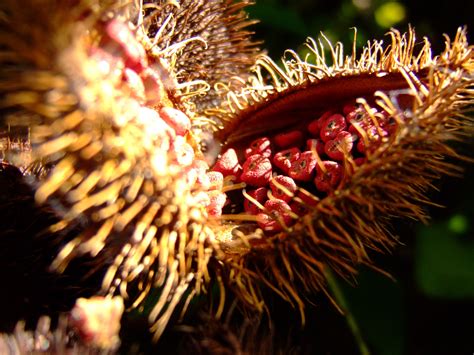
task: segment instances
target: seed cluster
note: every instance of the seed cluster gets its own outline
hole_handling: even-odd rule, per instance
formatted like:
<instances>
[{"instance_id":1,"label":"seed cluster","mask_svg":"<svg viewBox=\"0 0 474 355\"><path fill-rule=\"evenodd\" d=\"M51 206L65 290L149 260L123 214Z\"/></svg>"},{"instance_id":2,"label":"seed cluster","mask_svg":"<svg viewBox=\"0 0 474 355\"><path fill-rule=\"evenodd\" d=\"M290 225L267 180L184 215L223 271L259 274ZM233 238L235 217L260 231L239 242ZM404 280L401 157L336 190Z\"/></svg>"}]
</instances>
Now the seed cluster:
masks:
<instances>
[{"instance_id":1,"label":"seed cluster","mask_svg":"<svg viewBox=\"0 0 474 355\"><path fill-rule=\"evenodd\" d=\"M364 107L351 103L336 109L327 111L308 123L304 128L282 132L270 137L266 136L255 139L242 151L237 151L233 148L226 149L219 157L212 170L221 173L226 180L236 183L245 183L246 189L239 195L229 194L226 205L239 205L239 199L243 199L243 211L232 211L254 216L260 228L268 235L274 234L292 226L298 217L304 215L319 202L319 198L331 193L367 159L368 153L376 148L396 130L396 123L385 112L372 108L368 110Z\"/></svg>"},{"instance_id":2,"label":"seed cluster","mask_svg":"<svg viewBox=\"0 0 474 355\"><path fill-rule=\"evenodd\" d=\"M157 154L157 160L153 164L158 167L167 163L170 170L182 171L192 192L193 204L203 206L210 217L220 217L227 198L223 190L224 175L217 171L209 171L209 166L205 160L198 157L193 147L194 140L191 131L191 120L186 114L175 108L164 105L166 101L162 78L160 76L159 63L150 63L142 45L137 40L126 24L117 20L111 20L103 24L105 36L98 45L90 49L90 54L99 64L99 68L110 77L113 82L123 90L129 93L140 105L137 114L137 120L143 124L149 132L154 142L159 142L160 150L167 153L168 161L163 161L163 155ZM221 169L226 175L238 173L239 166L231 166L227 163L233 159L223 159L221 163Z\"/></svg>"}]
</instances>

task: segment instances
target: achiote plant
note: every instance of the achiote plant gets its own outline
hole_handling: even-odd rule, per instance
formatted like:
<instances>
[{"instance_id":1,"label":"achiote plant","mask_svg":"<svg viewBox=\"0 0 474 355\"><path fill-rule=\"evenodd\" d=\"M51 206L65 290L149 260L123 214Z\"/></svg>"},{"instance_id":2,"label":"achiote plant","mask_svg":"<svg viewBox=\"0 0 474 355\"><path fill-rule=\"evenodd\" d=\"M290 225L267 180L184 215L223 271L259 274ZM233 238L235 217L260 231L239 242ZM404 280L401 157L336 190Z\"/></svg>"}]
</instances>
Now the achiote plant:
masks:
<instances>
[{"instance_id":1,"label":"achiote plant","mask_svg":"<svg viewBox=\"0 0 474 355\"><path fill-rule=\"evenodd\" d=\"M72 260L85 255L111 261L102 283L102 295L122 295L130 308L140 308L152 289L161 290L148 317L157 340L178 307L183 313L195 294L209 294L210 285L218 284L220 299L214 313L219 317L224 311L226 294L232 292L246 309L262 312L266 309L262 289L267 287L299 309L304 323L304 299L314 292L326 292L327 269L351 279L361 264L373 266L369 254L392 249L397 241L388 228L391 219L401 217L426 221L423 205L429 203L423 195L442 174L454 175L462 171L451 159L463 159L448 145L472 134L472 121L467 115L473 104L474 55L461 28L454 39L446 39L446 50L433 58L428 39L418 45L413 28L403 35L394 29L388 33L389 45L374 40L361 50L344 54L341 43L332 44L326 39L307 41L308 55L303 58L289 49L280 66L259 50L246 28L251 24L243 10L249 1L74 1L33 0L20 4L7 0L0 5L0 104L3 127L25 126L31 130L32 165L16 161L34 191L37 204L52 207L60 220L48 229L65 243L51 266L62 273ZM72 238L63 238L73 230L79 230Z\"/></svg>"}]
</instances>

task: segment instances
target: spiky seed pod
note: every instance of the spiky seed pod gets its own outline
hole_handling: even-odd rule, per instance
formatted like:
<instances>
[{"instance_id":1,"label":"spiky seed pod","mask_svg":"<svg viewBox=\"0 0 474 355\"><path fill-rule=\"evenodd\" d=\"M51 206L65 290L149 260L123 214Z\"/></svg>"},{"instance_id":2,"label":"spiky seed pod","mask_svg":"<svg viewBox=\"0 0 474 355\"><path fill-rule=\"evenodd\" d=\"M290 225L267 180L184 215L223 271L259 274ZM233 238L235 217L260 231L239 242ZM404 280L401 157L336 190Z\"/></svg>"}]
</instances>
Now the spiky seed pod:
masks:
<instances>
[{"instance_id":1,"label":"spiky seed pod","mask_svg":"<svg viewBox=\"0 0 474 355\"><path fill-rule=\"evenodd\" d=\"M208 107L215 106L217 97L214 85L221 82L225 82L234 77L239 77L245 80L249 75L249 67L254 64L256 57L259 53L258 43L250 40L251 32L245 29L257 21L248 19L247 14L241 10L253 2L249 1L215 0L189 0L179 1L160 0L156 1L144 1L142 5L143 12L139 22L146 36L149 40L146 45L151 52L166 60L169 65L169 70L175 73L181 95L187 98L187 106L193 104L193 114L200 114Z\"/></svg>"},{"instance_id":2,"label":"spiky seed pod","mask_svg":"<svg viewBox=\"0 0 474 355\"><path fill-rule=\"evenodd\" d=\"M119 296L112 299L106 299L99 297L91 299L78 299L76 306L70 313L61 315L55 325L51 327L51 318L43 316L38 320L35 331L25 330L25 322L18 322L12 334L0 333L0 353L17 355L30 354L115 354L119 346L118 331L120 327L119 320L123 310L123 302Z\"/></svg>"},{"instance_id":3,"label":"spiky seed pod","mask_svg":"<svg viewBox=\"0 0 474 355\"><path fill-rule=\"evenodd\" d=\"M277 170L296 179L300 192L286 191L289 200L304 208L278 216L273 215L266 205L260 204L262 216L270 217L281 226L278 233L269 233L261 223L264 234L257 228L249 235L248 223L243 231L239 231L238 222L230 222L234 227L234 238L223 240L222 244L243 239L241 253L229 253L224 261L227 269L227 283L245 303L262 311L261 286L269 287L300 310L304 322L304 294L325 289L325 269L330 268L346 279L352 280L360 263L372 266L370 252L391 250L398 240L388 230L389 220L399 217L427 221L422 205L429 204L424 194L441 175L458 175L462 169L452 163L453 159L463 159L448 145L472 134L472 119L466 116L473 103L474 48L468 45L465 29L459 29L453 41L447 38L444 52L433 58L428 40L416 49L415 31L411 29L403 35L395 30L388 32L392 42L385 48L380 41L369 43L358 56L354 50L350 56L344 56L341 44L332 45L325 39L317 43L309 38L306 46L312 55L304 60L292 51L288 51L281 68L266 56L259 58L246 88L234 92L230 84L223 105L211 112L222 120L224 128L216 135L224 143L223 150L233 149L242 156L251 143L261 137L281 137L281 132L304 131L308 137L315 136L325 144L325 155L320 155L315 147L304 153L309 155L303 167L307 168L310 161L315 165L304 173L295 170L301 157L286 161L288 166L277 165ZM228 221L246 219L244 215L223 215ZM332 64L324 59L325 46L331 55ZM300 142L289 147L299 153ZM256 203L247 193L244 198ZM315 176L315 182L304 183Z\"/></svg>"},{"instance_id":4,"label":"spiky seed pod","mask_svg":"<svg viewBox=\"0 0 474 355\"><path fill-rule=\"evenodd\" d=\"M143 4L137 8L127 2L115 7L99 2L32 1L20 9L14 0L1 2L0 55L0 108L10 124L31 125L35 159L52 168L45 178L33 181L38 202L52 205L63 220L50 229L59 234L79 224L83 232L66 243L53 265L60 272L71 259L86 254L113 259L103 281L103 293L120 293L132 307L140 307L152 288L162 289L149 318L157 338L186 293L185 307L194 294L204 291L212 276L219 282L221 299L216 314L223 313L226 288L233 290L246 305L261 311L264 307L260 287L268 287L304 312L303 295L308 291L325 289L325 269L329 267L348 278L354 276L357 264L370 264L369 249L390 249L395 242L387 230L388 218L400 216L425 220L423 193L440 174L459 171L442 157L458 157L446 143L464 137L470 122L462 113L472 102L473 55L462 29L441 55L431 59L428 41L415 55L413 30L404 35L391 31L392 44L385 49L380 42L372 42L360 54L344 57L341 45L329 46L334 63L328 64L316 43L308 43L315 60L309 63L290 51L282 70L266 56L257 59L254 74L228 80L249 64L256 50L241 27L246 23L238 9L247 4L224 1ZM195 130L187 131L187 119L161 119L172 109L185 110L195 127L209 121L210 130L223 125L215 137L224 142L224 154L234 149L238 170L226 173L222 184L211 184ZM294 192L281 184L274 191L290 196L288 203L272 196L271 178L254 166L255 155L244 157L252 142L270 133L278 135L279 159L260 156L270 170L288 174L297 183ZM191 76L198 64L187 51L201 56L207 73L219 73L207 78L217 89L223 100L215 101L215 91L202 100L195 97L204 71L197 70L197 79ZM242 174L249 185L267 185L268 199L262 204L243 190ZM238 46L250 57L238 60L237 72L219 71L234 59ZM363 145L357 154L346 133L348 119ZM247 199L262 211L257 216L240 213ZM202 13L213 35L200 28L188 28ZM320 135L307 151L299 151L308 133ZM210 54L197 45L200 36L209 43L216 39ZM327 160L318 159L318 142L323 142ZM204 108L209 119L194 120ZM17 23L36 24L32 32L30 26L18 27ZM364 118L360 123L356 118L360 109ZM225 192L231 205L224 207ZM346 109L347 103L361 106ZM227 58L221 63L213 57ZM332 116L334 110L344 117Z\"/></svg>"},{"instance_id":5,"label":"spiky seed pod","mask_svg":"<svg viewBox=\"0 0 474 355\"><path fill-rule=\"evenodd\" d=\"M97 296L90 298L78 298L73 308L70 312L69 320L71 325L81 338L84 343L102 349L117 349L120 343L119 335L120 327L120 322L124 309L123 299L118 296L111 298Z\"/></svg>"},{"instance_id":6,"label":"spiky seed pod","mask_svg":"<svg viewBox=\"0 0 474 355\"><path fill-rule=\"evenodd\" d=\"M149 316L158 336L182 296L192 282L191 295L201 290L204 279L208 278L207 263L216 247L210 225L206 223L206 207L194 201L202 187L190 182L194 162L193 139L190 131L183 136L161 119L158 112L171 104L167 94L174 91L171 73L162 73L164 64L142 53L142 44L135 40L127 24L113 18L114 8L110 6L100 7L98 3L45 1L18 5L17 1L4 1L0 6L2 16L0 29L1 65L0 106L2 110L2 121L9 124L31 126L35 160L51 168L46 177L37 180L30 174L31 181L36 190L36 202L50 204L62 220L50 228L51 232L61 234L78 225L83 232L67 241L52 266L57 270L62 271L72 258L86 254L114 260L103 280L104 292L114 293L118 290L133 307L138 307L152 288L163 287L162 296ZM144 94L136 96L135 82L143 82ZM127 283L133 283L134 287L132 294L127 295ZM32 24L38 21L38 26L18 26L18 24Z\"/></svg>"}]
</instances>

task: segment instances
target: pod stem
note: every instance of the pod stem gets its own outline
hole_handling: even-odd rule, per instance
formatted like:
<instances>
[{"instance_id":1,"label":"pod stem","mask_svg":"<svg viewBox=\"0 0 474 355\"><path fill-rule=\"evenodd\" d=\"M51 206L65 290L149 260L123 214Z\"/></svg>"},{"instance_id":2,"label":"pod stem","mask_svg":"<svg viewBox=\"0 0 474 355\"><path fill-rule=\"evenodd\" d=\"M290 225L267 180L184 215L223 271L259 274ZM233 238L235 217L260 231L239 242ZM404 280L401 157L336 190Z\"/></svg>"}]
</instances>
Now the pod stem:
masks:
<instances>
[{"instance_id":1,"label":"pod stem","mask_svg":"<svg viewBox=\"0 0 474 355\"><path fill-rule=\"evenodd\" d=\"M348 326L351 331L359 349L361 355L370 355L370 351L362 336L362 334L355 318L350 311L348 303L340 286L336 278L327 266L324 270L324 274L327 281L328 287L340 309L342 309Z\"/></svg>"}]
</instances>

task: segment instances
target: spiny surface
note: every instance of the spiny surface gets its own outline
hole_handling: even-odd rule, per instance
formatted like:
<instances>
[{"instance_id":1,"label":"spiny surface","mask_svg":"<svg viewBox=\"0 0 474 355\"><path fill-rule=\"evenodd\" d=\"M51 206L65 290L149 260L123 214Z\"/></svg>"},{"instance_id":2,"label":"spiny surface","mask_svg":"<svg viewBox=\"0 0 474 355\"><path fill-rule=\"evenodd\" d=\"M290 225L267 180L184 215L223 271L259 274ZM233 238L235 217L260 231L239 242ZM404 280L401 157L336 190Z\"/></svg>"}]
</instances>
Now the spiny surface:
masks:
<instances>
[{"instance_id":1,"label":"spiny surface","mask_svg":"<svg viewBox=\"0 0 474 355\"><path fill-rule=\"evenodd\" d=\"M244 302L263 310L260 287L265 285L303 311L305 292L325 289L325 268L330 268L349 280L355 275L359 264L371 265L370 252L391 250L396 241L388 229L390 219L399 217L427 221L422 205L429 203L424 195L441 174L458 175L461 170L450 161L462 158L448 145L472 134L472 120L465 115L472 105L474 63L472 47L468 45L465 31L461 28L453 41L447 40L445 51L432 59L428 41L415 53L415 35L412 29L404 36L394 30L389 34L393 41L387 49L379 42L372 43L360 53L345 57L339 44L328 47L333 56L333 64L325 63L320 46L310 39L308 47L315 57L304 60L290 50L282 69L266 57L258 59L254 77L249 78L247 89L233 91L230 83L222 93L227 99L212 112L223 121L223 129L216 134L224 143L224 152L234 150L250 173L240 179L247 182L251 191L231 196L231 200L242 201L245 211L238 207L235 214L223 215L233 227L234 238L224 237L222 244L241 241L240 253L229 253L227 258L231 286ZM276 190L265 174L269 169L274 171L272 180L281 179ZM272 163L266 170L251 162Z\"/></svg>"},{"instance_id":2,"label":"spiny surface","mask_svg":"<svg viewBox=\"0 0 474 355\"><path fill-rule=\"evenodd\" d=\"M224 82L235 76L245 79L249 74L249 68L254 64L256 56L260 53L257 42L252 41L250 37L252 32L246 29L257 21L248 19L248 15L242 10L252 2L248 1L216 0L185 0L178 3L162 0L157 1L143 1L144 15L143 26L153 45L152 52L159 53L161 57L169 58L170 70L174 72L178 81L183 87L183 95L192 95L194 88L190 87L194 82L198 88L200 83L208 89L204 94L194 96L191 100L195 104L194 113L203 113L206 108L215 105L217 99L214 85L219 82Z\"/></svg>"}]
</instances>

